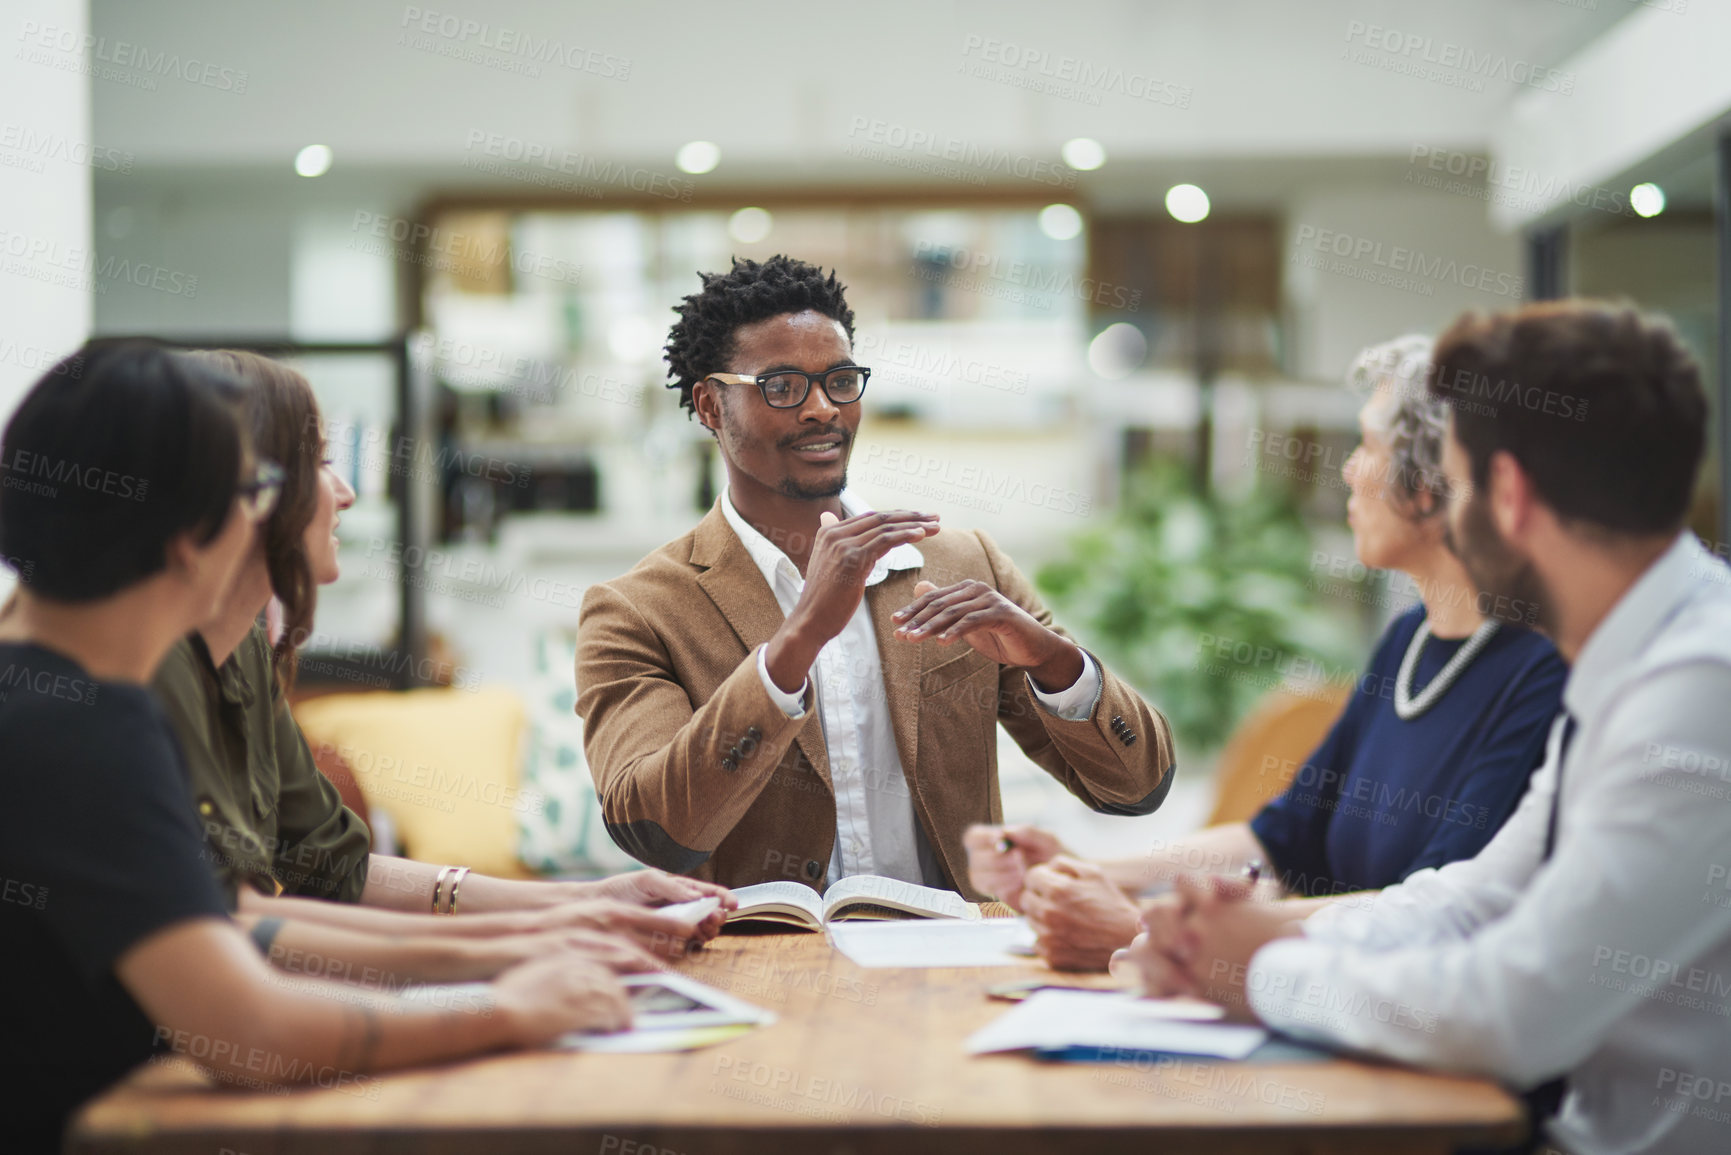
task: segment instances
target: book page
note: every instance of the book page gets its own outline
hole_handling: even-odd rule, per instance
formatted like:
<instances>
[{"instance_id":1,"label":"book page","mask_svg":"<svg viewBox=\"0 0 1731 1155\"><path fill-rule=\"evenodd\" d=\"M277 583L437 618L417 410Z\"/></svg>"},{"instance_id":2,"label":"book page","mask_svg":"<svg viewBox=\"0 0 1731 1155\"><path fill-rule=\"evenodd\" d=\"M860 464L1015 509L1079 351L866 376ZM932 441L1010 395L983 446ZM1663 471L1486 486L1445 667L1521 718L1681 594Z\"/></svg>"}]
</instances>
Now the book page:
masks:
<instances>
[{"instance_id":1,"label":"book page","mask_svg":"<svg viewBox=\"0 0 1731 1155\"><path fill-rule=\"evenodd\" d=\"M980 918L979 909L954 892L919 885L875 875L860 875L838 880L824 893L823 914L825 919L833 917L839 908L848 903L857 901L939 917L973 920Z\"/></svg>"},{"instance_id":2,"label":"book page","mask_svg":"<svg viewBox=\"0 0 1731 1155\"><path fill-rule=\"evenodd\" d=\"M799 883L788 881L772 881L734 889L733 893L738 901L738 909L730 915L730 920L752 916L752 909L773 905L792 907L808 914L814 927L820 926L823 918L823 901L813 890Z\"/></svg>"}]
</instances>

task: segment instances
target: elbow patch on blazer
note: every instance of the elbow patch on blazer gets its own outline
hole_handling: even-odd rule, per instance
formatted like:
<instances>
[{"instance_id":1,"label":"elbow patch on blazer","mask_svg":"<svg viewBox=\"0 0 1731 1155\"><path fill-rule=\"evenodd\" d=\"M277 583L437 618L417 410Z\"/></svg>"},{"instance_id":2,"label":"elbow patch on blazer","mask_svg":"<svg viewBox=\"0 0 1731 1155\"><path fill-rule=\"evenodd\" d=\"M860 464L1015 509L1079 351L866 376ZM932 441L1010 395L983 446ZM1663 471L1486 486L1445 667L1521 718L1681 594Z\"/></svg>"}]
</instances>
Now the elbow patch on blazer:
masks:
<instances>
[{"instance_id":1,"label":"elbow patch on blazer","mask_svg":"<svg viewBox=\"0 0 1731 1155\"><path fill-rule=\"evenodd\" d=\"M710 854L683 846L671 838L662 826L650 820L637 820L625 823L606 822L606 829L616 844L641 862L677 874L686 874L708 861Z\"/></svg>"},{"instance_id":2,"label":"elbow patch on blazer","mask_svg":"<svg viewBox=\"0 0 1731 1155\"><path fill-rule=\"evenodd\" d=\"M1096 802L1090 803L1090 807L1097 812L1112 815L1129 817L1146 815L1155 811L1166 799L1176 774L1175 762L1166 771L1159 785L1145 797L1135 802L1125 804Z\"/></svg>"}]
</instances>

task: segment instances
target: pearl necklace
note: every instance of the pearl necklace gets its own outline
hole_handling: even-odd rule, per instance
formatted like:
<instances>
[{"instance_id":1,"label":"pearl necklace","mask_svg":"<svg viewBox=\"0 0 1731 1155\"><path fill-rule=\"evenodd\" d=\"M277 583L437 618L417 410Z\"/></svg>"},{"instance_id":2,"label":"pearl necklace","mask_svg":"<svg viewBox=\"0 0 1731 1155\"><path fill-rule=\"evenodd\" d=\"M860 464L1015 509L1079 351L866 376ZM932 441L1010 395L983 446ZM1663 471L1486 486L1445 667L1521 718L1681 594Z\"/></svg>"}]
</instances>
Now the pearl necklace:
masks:
<instances>
[{"instance_id":1,"label":"pearl necklace","mask_svg":"<svg viewBox=\"0 0 1731 1155\"><path fill-rule=\"evenodd\" d=\"M1414 697L1411 688L1418 660L1426 641L1431 635L1428 620L1419 625L1409 645L1398 672L1395 687L1394 707L1398 718L1409 721L1427 712L1457 680L1471 662L1489 643L1500 627L1500 622L1488 619L1479 626L1460 649L1431 680L1420 694Z\"/></svg>"}]
</instances>

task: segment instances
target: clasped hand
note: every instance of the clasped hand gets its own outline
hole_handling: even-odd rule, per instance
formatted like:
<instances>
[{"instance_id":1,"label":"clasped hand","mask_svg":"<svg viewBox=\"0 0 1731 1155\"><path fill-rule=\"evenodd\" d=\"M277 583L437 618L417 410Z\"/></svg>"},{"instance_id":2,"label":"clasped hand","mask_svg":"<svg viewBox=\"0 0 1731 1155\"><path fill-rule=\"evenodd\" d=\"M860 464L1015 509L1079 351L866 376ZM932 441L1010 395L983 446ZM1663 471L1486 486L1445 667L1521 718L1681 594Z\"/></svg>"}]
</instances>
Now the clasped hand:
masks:
<instances>
[{"instance_id":1,"label":"clasped hand","mask_svg":"<svg viewBox=\"0 0 1731 1155\"><path fill-rule=\"evenodd\" d=\"M1252 882L1219 876L1188 874L1179 876L1172 892L1146 904L1140 917L1141 930L1129 947L1115 951L1110 962L1113 975L1138 982L1144 994L1153 997L1195 997L1221 1004L1232 1018L1254 1020L1245 989L1251 959L1260 948L1277 938L1300 935L1301 918L1278 902L1258 901Z\"/></svg>"}]
</instances>

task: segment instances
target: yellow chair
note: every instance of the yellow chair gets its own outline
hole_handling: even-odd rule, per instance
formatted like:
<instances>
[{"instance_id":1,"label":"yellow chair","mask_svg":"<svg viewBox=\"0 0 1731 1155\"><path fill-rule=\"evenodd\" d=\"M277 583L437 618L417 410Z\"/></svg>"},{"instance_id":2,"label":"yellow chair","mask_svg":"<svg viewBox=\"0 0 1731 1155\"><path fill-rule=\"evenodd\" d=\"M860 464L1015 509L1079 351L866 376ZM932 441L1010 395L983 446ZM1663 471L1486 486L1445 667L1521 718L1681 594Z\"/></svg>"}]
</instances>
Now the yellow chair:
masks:
<instances>
[{"instance_id":1,"label":"yellow chair","mask_svg":"<svg viewBox=\"0 0 1731 1155\"><path fill-rule=\"evenodd\" d=\"M300 702L294 712L315 757L328 746L348 764L370 807L390 813L407 856L424 861L465 864L484 874L513 878L532 877L517 857L519 809L538 801L522 790L519 780L519 746L526 725L523 702L510 690L490 687L472 691L450 688L334 694Z\"/></svg>"},{"instance_id":2,"label":"yellow chair","mask_svg":"<svg viewBox=\"0 0 1731 1155\"><path fill-rule=\"evenodd\" d=\"M1218 795L1207 825L1248 821L1269 801L1283 792L1299 768L1320 743L1344 709L1349 687L1330 686L1300 693L1280 688L1265 696L1237 728L1222 751L1216 773Z\"/></svg>"}]
</instances>

